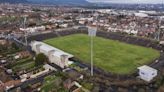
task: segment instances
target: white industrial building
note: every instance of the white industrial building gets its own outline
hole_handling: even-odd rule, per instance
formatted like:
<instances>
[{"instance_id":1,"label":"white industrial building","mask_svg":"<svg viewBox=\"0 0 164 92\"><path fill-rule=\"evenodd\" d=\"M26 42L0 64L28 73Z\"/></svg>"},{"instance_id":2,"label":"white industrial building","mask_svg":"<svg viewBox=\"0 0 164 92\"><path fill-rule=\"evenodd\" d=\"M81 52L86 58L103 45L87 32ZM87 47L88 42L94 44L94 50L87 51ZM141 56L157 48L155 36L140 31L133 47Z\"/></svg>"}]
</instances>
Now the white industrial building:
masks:
<instances>
[{"instance_id":1,"label":"white industrial building","mask_svg":"<svg viewBox=\"0 0 164 92\"><path fill-rule=\"evenodd\" d=\"M135 16L140 17L144 17L142 18L146 17L149 17L148 14L144 13L134 13Z\"/></svg>"},{"instance_id":2,"label":"white industrial building","mask_svg":"<svg viewBox=\"0 0 164 92\"><path fill-rule=\"evenodd\" d=\"M31 43L32 50L36 52L36 54L42 53L46 55L49 59L50 63L53 63L61 67L62 68L68 67L69 65L69 61L70 63L69 58L71 58L74 56L70 54L56 48L42 42L36 41L34 41L32 42Z\"/></svg>"},{"instance_id":3,"label":"white industrial building","mask_svg":"<svg viewBox=\"0 0 164 92\"><path fill-rule=\"evenodd\" d=\"M139 77L144 80L148 82L150 82L153 78L157 76L157 72L159 72L155 69L146 65L142 65L144 66L138 67L139 71Z\"/></svg>"},{"instance_id":4,"label":"white industrial building","mask_svg":"<svg viewBox=\"0 0 164 92\"><path fill-rule=\"evenodd\" d=\"M24 28L20 28L21 31L26 31L28 33L33 33L46 30L46 27L44 26L37 26L39 27L34 27Z\"/></svg>"}]
</instances>

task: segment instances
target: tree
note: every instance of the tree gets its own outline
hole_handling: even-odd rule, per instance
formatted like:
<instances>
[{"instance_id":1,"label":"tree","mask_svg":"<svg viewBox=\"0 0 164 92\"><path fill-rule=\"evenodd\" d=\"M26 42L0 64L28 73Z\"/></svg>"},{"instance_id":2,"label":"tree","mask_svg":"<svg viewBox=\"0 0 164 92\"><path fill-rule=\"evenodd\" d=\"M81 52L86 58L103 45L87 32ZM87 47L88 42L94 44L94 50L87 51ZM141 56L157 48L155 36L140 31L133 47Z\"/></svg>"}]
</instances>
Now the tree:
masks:
<instances>
[{"instance_id":1,"label":"tree","mask_svg":"<svg viewBox=\"0 0 164 92\"><path fill-rule=\"evenodd\" d=\"M37 55L35 61L35 65L37 66L42 65L48 61L47 57L42 53L41 53Z\"/></svg>"},{"instance_id":2,"label":"tree","mask_svg":"<svg viewBox=\"0 0 164 92\"><path fill-rule=\"evenodd\" d=\"M93 92L99 92L99 86L98 85L94 86L94 87L92 91Z\"/></svg>"},{"instance_id":3,"label":"tree","mask_svg":"<svg viewBox=\"0 0 164 92\"><path fill-rule=\"evenodd\" d=\"M54 87L59 87L62 83L62 78L61 77L57 77L54 81L53 83Z\"/></svg>"},{"instance_id":4,"label":"tree","mask_svg":"<svg viewBox=\"0 0 164 92\"><path fill-rule=\"evenodd\" d=\"M11 44L14 49L17 50L20 48L16 45L17 44L13 42L12 44Z\"/></svg>"}]
</instances>

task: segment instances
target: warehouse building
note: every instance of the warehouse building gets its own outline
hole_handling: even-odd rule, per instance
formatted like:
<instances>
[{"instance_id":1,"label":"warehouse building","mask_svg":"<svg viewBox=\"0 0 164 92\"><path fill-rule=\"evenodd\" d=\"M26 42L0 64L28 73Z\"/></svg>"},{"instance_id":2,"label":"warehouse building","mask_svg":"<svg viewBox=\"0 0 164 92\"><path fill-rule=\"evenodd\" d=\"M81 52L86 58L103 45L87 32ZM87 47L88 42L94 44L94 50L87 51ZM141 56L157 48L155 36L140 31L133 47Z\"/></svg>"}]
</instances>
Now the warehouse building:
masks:
<instances>
[{"instance_id":1,"label":"warehouse building","mask_svg":"<svg viewBox=\"0 0 164 92\"><path fill-rule=\"evenodd\" d=\"M74 56L61 50L51 46L42 42L36 41L32 41L30 45L31 45L33 51L37 54L42 53L46 55L49 59L50 63L53 63L61 67L62 68L68 67L69 65L69 61L70 63L69 58L71 58Z\"/></svg>"}]
</instances>

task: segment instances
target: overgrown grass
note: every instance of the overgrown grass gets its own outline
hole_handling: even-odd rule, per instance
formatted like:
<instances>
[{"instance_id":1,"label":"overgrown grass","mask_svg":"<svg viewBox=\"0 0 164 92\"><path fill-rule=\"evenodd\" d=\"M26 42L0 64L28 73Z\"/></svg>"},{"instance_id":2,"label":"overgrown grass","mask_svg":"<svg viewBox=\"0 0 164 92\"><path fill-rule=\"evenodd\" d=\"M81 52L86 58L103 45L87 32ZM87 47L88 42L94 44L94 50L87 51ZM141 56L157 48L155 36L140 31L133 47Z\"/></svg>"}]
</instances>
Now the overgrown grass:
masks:
<instances>
[{"instance_id":1,"label":"overgrown grass","mask_svg":"<svg viewBox=\"0 0 164 92\"><path fill-rule=\"evenodd\" d=\"M47 77L44 79L44 82L41 88L41 92L68 92L68 90L67 90L63 87L62 82L59 87L59 84L57 87L56 82L58 84L59 81L57 81L62 79L61 78L61 77L53 75L51 75ZM61 82L63 81L60 81L60 83Z\"/></svg>"},{"instance_id":2,"label":"overgrown grass","mask_svg":"<svg viewBox=\"0 0 164 92\"><path fill-rule=\"evenodd\" d=\"M151 48L147 48L139 46L129 44L113 40L111 40L99 37L94 37L94 48L93 46L94 59L93 61L95 66L96 66L106 71L115 73L120 74L126 74L133 73L137 68L139 66L150 63L156 58L160 56L160 54L158 51ZM55 47L63 50L74 55L74 56L87 63L90 63L90 37L86 36L88 35L80 34L73 34L75 35L71 35L63 37L49 39L44 41L46 43Z\"/></svg>"},{"instance_id":3,"label":"overgrown grass","mask_svg":"<svg viewBox=\"0 0 164 92\"><path fill-rule=\"evenodd\" d=\"M35 67L35 63L32 59L31 57L27 58L17 61L14 65L13 63L12 67L13 71L17 72L18 71L24 70L28 70Z\"/></svg>"}]
</instances>

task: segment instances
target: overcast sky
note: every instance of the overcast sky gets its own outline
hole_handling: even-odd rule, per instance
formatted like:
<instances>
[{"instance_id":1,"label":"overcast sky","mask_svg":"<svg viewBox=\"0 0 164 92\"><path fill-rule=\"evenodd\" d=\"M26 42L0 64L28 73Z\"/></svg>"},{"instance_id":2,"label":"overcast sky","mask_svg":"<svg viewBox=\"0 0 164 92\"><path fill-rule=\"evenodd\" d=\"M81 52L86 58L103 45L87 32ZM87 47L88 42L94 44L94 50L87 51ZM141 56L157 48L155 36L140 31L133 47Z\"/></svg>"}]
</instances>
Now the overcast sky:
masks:
<instances>
[{"instance_id":1,"label":"overcast sky","mask_svg":"<svg viewBox=\"0 0 164 92\"><path fill-rule=\"evenodd\" d=\"M147 3L156 4L159 3L157 4L163 3L164 5L164 0L89 0L87 1L96 2L103 2L116 3Z\"/></svg>"}]
</instances>

